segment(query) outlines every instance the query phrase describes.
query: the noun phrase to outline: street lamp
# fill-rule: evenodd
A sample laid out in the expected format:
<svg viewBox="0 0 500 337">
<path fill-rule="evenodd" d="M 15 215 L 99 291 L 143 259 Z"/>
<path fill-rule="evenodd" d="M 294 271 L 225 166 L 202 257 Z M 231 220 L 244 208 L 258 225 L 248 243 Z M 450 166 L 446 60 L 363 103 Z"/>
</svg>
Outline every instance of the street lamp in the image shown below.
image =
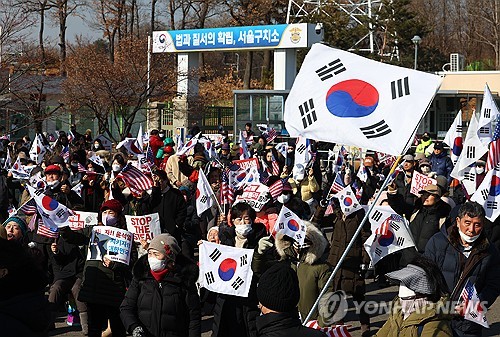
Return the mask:
<svg viewBox="0 0 500 337">
<path fill-rule="evenodd" d="M 417 67 L 417 63 L 418 51 L 418 46 L 422 40 L 420 36 L 416 35 L 411 39 L 411 40 L 415 46 L 415 51 L 414 64 L 414 68 L 416 71 Z"/>
</svg>

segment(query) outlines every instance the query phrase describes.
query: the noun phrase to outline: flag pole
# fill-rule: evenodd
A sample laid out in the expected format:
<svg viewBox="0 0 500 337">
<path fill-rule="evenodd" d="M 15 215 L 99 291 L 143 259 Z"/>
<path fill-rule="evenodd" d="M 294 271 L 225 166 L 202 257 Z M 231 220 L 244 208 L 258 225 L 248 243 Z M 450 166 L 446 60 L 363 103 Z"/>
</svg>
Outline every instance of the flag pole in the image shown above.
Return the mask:
<svg viewBox="0 0 500 337">
<path fill-rule="evenodd" d="M 389 184 L 389 180 L 391 175 L 394 171 L 397 165 L 401 158 L 401 154 L 398 159 L 393 165 L 390 172 L 385 179 L 382 185 L 365 215 L 358 227 L 352 238 L 339 260 L 327 281 L 325 285 L 321 291 L 311 309 L 303 322 L 303 326 L 309 321 L 314 312 L 317 308 L 321 299 L 327 291 L 328 288 L 332 282 L 336 274 L 340 269 L 342 264 L 350 250 L 354 244 L 364 225 L 368 219 L 370 214 L 375 206 L 382 193 L 387 187 Z"/>
</svg>

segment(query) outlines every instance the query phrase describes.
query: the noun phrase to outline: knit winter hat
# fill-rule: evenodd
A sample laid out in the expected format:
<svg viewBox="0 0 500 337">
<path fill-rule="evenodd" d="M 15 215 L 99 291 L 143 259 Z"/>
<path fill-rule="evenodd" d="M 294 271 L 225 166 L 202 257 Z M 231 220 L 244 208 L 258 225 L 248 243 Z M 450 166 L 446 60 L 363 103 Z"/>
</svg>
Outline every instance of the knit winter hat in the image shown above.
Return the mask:
<svg viewBox="0 0 500 337">
<path fill-rule="evenodd" d="M 9 217 L 3 224 L 3 226 L 5 226 L 10 222 L 14 222 L 18 225 L 22 232 L 23 236 L 27 234 L 26 233 L 28 229 L 25 221 L 19 217 L 15 216 L 11 216 L 13 217 Z"/>
<path fill-rule="evenodd" d="M 109 209 L 113 211 L 118 214 L 121 214 L 123 209 L 123 207 L 121 203 L 118 200 L 114 199 L 110 199 L 112 200 L 107 200 L 107 201 L 103 203 L 100 209 L 101 212 L 106 211 L 104 210 Z"/>
<path fill-rule="evenodd" d="M 165 255 L 167 260 L 175 260 L 176 256 L 180 253 L 181 250 L 176 239 L 168 233 L 164 233 L 154 237 L 151 241 L 149 245 L 148 250 L 153 249 Z"/>
<path fill-rule="evenodd" d="M 257 296 L 260 303 L 264 306 L 272 310 L 279 312 L 289 312 L 295 310 L 298 304 L 300 296 L 299 282 L 295 271 L 291 268 L 289 263 L 285 262 L 278 262 L 261 275 L 257 288 Z"/>
</svg>

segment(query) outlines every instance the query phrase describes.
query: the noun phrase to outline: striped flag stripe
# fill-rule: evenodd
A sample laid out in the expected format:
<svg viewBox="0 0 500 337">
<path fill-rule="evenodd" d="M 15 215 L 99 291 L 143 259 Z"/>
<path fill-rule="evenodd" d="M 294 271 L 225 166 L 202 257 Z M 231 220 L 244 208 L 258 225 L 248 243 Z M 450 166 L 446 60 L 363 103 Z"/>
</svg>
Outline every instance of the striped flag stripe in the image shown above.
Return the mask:
<svg viewBox="0 0 500 337">
<path fill-rule="evenodd" d="M 147 176 L 138 169 L 129 163 L 128 163 L 117 176 L 123 180 L 128 187 L 137 191 L 141 192 L 153 188 L 153 182 L 151 178 Z"/>
</svg>

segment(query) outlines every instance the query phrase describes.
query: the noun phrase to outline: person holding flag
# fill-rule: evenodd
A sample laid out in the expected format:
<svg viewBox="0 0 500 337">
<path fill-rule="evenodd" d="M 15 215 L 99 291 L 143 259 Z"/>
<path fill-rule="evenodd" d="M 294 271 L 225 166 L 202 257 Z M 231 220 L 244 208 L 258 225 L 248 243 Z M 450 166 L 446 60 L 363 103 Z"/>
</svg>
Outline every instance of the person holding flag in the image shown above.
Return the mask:
<svg viewBox="0 0 500 337">
<path fill-rule="evenodd" d="M 367 271 L 370 260 L 363 247 L 363 243 L 370 237 L 370 224 L 366 221 L 360 235 L 357 238 L 353 247 L 350 249 L 348 254 L 332 283 L 333 291 L 337 291 L 341 290 L 353 296 L 353 301 L 357 302 L 361 307 L 359 314 L 359 318 L 362 336 L 368 336 L 370 332 L 370 318 L 366 311 L 366 307 L 361 304 L 365 299 L 366 290 L 364 276 Z M 362 208 L 352 213 L 345 215 L 342 211 L 338 199 L 334 199 L 334 208 L 332 218 L 334 228 L 328 260 L 329 264 L 334 266 L 338 264 L 339 260 L 360 224 L 364 216 L 365 212 Z"/>
<path fill-rule="evenodd" d="M 217 294 L 216 303 L 214 309 L 213 337 L 229 336 L 256 337 L 256 318 L 259 314 L 256 292 L 257 279 L 254 275 L 248 296 L 244 298 L 230 295 Z M 249 205 L 243 202 L 234 205 L 231 209 L 229 222 L 226 222 L 225 217 L 221 216 L 222 221 L 219 226 L 219 238 L 221 244 L 238 248 L 243 248 L 252 249 L 256 248 L 260 239 L 267 235 L 266 229 L 263 224 L 255 222 L 256 216 L 256 211 Z"/>
<path fill-rule="evenodd" d="M 442 271 L 448 287 L 452 292 L 450 296 L 450 301 L 457 301 L 461 303 L 455 308 L 457 315 L 452 322 L 452 328 L 455 336 L 482 336 L 482 322 L 465 319 L 464 315 L 467 307 L 462 304 L 461 296 L 468 282 L 472 284 L 471 288 L 476 289 L 481 304 L 485 304 L 487 308 L 493 304 L 500 293 L 500 255 L 497 249 L 489 241 L 484 230 L 485 218 L 485 211 L 482 206 L 475 202 L 466 202 L 460 207 L 456 218 L 452 220 L 451 226 L 447 229 L 443 226 L 440 231 L 431 238 L 425 248 L 425 255 L 437 264 L 438 268 Z"/>
<path fill-rule="evenodd" d="M 318 192 L 320 188 L 314 175 L 314 172 L 312 167 L 307 170 L 307 177 L 306 174 L 306 168 L 301 164 L 296 164 L 293 168 L 293 174 L 289 181 L 294 193 L 295 194 L 299 193 L 303 201 L 309 205 L 310 209 L 310 215 L 314 214 L 317 205 L 317 201 L 313 197 L 313 193 Z"/>
</svg>

